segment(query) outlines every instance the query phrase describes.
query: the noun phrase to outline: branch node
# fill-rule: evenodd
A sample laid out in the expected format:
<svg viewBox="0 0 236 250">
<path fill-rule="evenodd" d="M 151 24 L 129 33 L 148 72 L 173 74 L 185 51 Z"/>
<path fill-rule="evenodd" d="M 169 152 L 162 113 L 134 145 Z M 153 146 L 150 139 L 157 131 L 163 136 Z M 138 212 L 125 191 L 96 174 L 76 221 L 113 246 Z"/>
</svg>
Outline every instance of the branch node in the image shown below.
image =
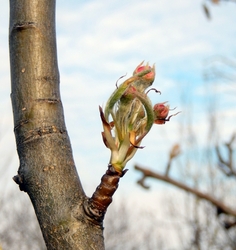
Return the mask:
<svg viewBox="0 0 236 250">
<path fill-rule="evenodd" d="M 55 104 L 60 103 L 60 99 L 50 98 L 42 98 L 40 99 L 36 99 L 37 102 L 43 102 L 51 104 Z"/>
<path fill-rule="evenodd" d="M 150 186 L 145 184 L 144 182 L 145 178 L 145 177 L 144 175 L 142 179 L 141 177 L 141 179 L 137 181 L 137 185 L 138 184 L 144 188 L 145 189 L 150 189 Z"/>
<path fill-rule="evenodd" d="M 36 28 L 36 23 L 34 22 L 19 22 L 15 23 L 12 30 L 20 31 L 32 28 Z"/>
<path fill-rule="evenodd" d="M 19 186 L 19 189 L 22 191 L 26 192 L 25 183 L 24 185 L 24 180 L 23 176 L 22 176 L 18 173 L 17 175 L 12 178 Z"/>
</svg>

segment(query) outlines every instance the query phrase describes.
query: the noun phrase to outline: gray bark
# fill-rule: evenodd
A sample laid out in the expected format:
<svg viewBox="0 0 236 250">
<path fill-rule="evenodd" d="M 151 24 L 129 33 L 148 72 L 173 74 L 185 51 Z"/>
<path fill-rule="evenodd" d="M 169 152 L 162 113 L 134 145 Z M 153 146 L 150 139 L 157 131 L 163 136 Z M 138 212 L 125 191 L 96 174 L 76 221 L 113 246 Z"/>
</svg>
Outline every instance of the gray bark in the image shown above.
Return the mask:
<svg viewBox="0 0 236 250">
<path fill-rule="evenodd" d="M 59 75 L 57 61 L 55 26 L 55 0 L 10 0 L 10 21 L 9 34 L 11 77 L 11 95 L 14 118 L 14 129 L 20 164 L 18 175 L 13 178 L 19 185 L 20 189 L 28 193 L 34 207 L 46 245 L 48 249 L 104 249 L 103 229 L 101 224 L 96 223 L 85 214 L 83 204 L 87 198 L 81 185 L 74 163 L 71 146 L 65 124 L 59 88 Z"/>
</svg>

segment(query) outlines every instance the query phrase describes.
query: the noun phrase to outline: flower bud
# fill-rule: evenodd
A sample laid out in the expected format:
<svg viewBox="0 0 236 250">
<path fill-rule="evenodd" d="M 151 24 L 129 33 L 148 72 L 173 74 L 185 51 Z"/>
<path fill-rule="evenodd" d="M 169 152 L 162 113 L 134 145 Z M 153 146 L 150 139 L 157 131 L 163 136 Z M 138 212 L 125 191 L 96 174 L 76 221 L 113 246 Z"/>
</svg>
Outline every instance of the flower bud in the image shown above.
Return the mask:
<svg viewBox="0 0 236 250">
<path fill-rule="evenodd" d="M 153 109 L 154 113 L 154 123 L 157 124 L 165 124 L 166 119 L 169 113 L 169 105 L 165 105 L 166 102 L 162 103 L 159 103 L 154 105 Z"/>
<path fill-rule="evenodd" d="M 121 99 L 122 101 L 126 99 L 129 100 L 133 100 L 135 98 L 135 94 L 137 90 L 134 86 L 131 85 L 131 87 L 130 85 L 122 96 Z"/>
<path fill-rule="evenodd" d="M 143 78 L 151 82 L 153 82 L 155 78 L 155 68 L 154 66 L 152 67 L 147 64 L 145 65 L 143 65 L 143 62 L 137 66 L 133 73 L 133 75 L 136 75 L 143 72 L 145 73 L 145 71 L 151 71 L 148 73 L 144 74 Z"/>
<path fill-rule="evenodd" d="M 99 109 L 103 127 L 102 137 L 106 147 L 110 149 L 111 155 L 109 164 L 118 172 L 121 174 L 127 163 L 134 155 L 138 149 L 144 148 L 141 145 L 142 140 L 148 133 L 154 124 L 164 124 L 171 116 L 168 117 L 169 107 L 166 102 L 157 104 L 153 107 L 151 100 L 147 97 L 150 90 L 158 91 L 154 88 L 147 90 L 153 83 L 155 76 L 155 66 L 151 67 L 148 63 L 144 66 L 142 61 L 142 63 L 138 65 L 133 73 L 133 76 L 129 78 L 119 85 L 107 101 L 104 113 L 101 107 Z"/>
<path fill-rule="evenodd" d="M 134 80 L 133 85 L 137 88 L 139 92 L 146 92 L 144 91 L 148 89 L 147 88 L 151 86 L 154 81 L 155 77 L 155 69 L 154 65 L 153 67 L 149 66 L 149 64 L 143 65 L 143 62 L 137 66 L 133 73 L 133 76 L 136 77 L 135 82 Z"/>
</svg>

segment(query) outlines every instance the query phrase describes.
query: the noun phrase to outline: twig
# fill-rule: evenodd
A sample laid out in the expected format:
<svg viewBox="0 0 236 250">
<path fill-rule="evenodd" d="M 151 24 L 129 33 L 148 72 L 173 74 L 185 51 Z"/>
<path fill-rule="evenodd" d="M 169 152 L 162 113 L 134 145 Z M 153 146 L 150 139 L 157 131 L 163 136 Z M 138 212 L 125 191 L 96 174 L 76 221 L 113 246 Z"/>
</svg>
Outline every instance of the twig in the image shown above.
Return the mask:
<svg viewBox="0 0 236 250">
<path fill-rule="evenodd" d="M 236 134 L 233 134 L 231 138 L 228 143 L 225 143 L 225 147 L 227 148 L 228 154 L 228 159 L 226 160 L 223 158 L 219 147 L 218 144 L 215 149 L 216 149 L 217 156 L 219 161 L 219 166 L 222 171 L 228 176 L 235 176 L 236 178 L 236 172 L 233 165 L 233 149 L 232 145 L 234 141 L 236 138 Z"/>
<path fill-rule="evenodd" d="M 110 166 L 109 164 L 108 169 L 101 179 L 101 183 L 99 185 L 96 189 L 91 198 L 85 200 L 84 203 L 84 208 L 85 212 L 87 215 L 92 221 L 93 222 L 97 224 L 102 224 L 104 217 L 104 216 L 109 205 L 111 204 L 113 195 L 117 189 L 120 178 L 124 176 L 124 175 L 127 171 L 127 169 L 121 172 L 122 173 L 115 171 L 111 164 Z"/>
<path fill-rule="evenodd" d="M 134 167 L 135 169 L 140 171 L 143 173 L 143 177 L 138 181 L 139 185 L 141 180 L 141 186 L 146 186 L 144 183 L 145 178 L 149 177 L 152 178 L 158 179 L 173 185 L 202 199 L 206 200 L 216 207 L 216 208 L 221 210 L 223 214 L 224 213 L 236 217 L 236 210 L 234 210 L 227 206 L 222 202 L 221 202 L 210 195 L 202 192 L 196 189 L 190 187 L 165 175 L 159 174 L 148 169 L 135 165 Z"/>
<path fill-rule="evenodd" d="M 169 175 L 170 167 L 171 169 L 172 160 L 175 158 L 181 153 L 179 144 L 175 144 L 170 151 L 169 156 L 168 162 L 166 168 L 165 175 L 167 176 Z"/>
</svg>

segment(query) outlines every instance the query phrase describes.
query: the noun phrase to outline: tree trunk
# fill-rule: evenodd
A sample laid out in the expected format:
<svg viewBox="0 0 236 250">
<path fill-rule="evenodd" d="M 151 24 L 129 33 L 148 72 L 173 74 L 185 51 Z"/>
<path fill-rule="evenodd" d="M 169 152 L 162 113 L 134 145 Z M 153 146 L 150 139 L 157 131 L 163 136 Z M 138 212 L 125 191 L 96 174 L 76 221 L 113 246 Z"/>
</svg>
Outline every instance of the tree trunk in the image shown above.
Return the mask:
<svg viewBox="0 0 236 250">
<path fill-rule="evenodd" d="M 84 203 L 87 199 L 80 182 L 73 159 L 71 146 L 65 124 L 59 89 L 59 75 L 57 61 L 55 27 L 55 0 L 10 0 L 10 24 L 9 35 L 12 91 L 11 95 L 14 117 L 14 129 L 20 164 L 18 175 L 13 178 L 19 185 L 20 189 L 28 193 L 33 205 L 48 249 L 104 249 L 103 229 L 102 224 L 96 223 L 84 212 Z"/>
</svg>

